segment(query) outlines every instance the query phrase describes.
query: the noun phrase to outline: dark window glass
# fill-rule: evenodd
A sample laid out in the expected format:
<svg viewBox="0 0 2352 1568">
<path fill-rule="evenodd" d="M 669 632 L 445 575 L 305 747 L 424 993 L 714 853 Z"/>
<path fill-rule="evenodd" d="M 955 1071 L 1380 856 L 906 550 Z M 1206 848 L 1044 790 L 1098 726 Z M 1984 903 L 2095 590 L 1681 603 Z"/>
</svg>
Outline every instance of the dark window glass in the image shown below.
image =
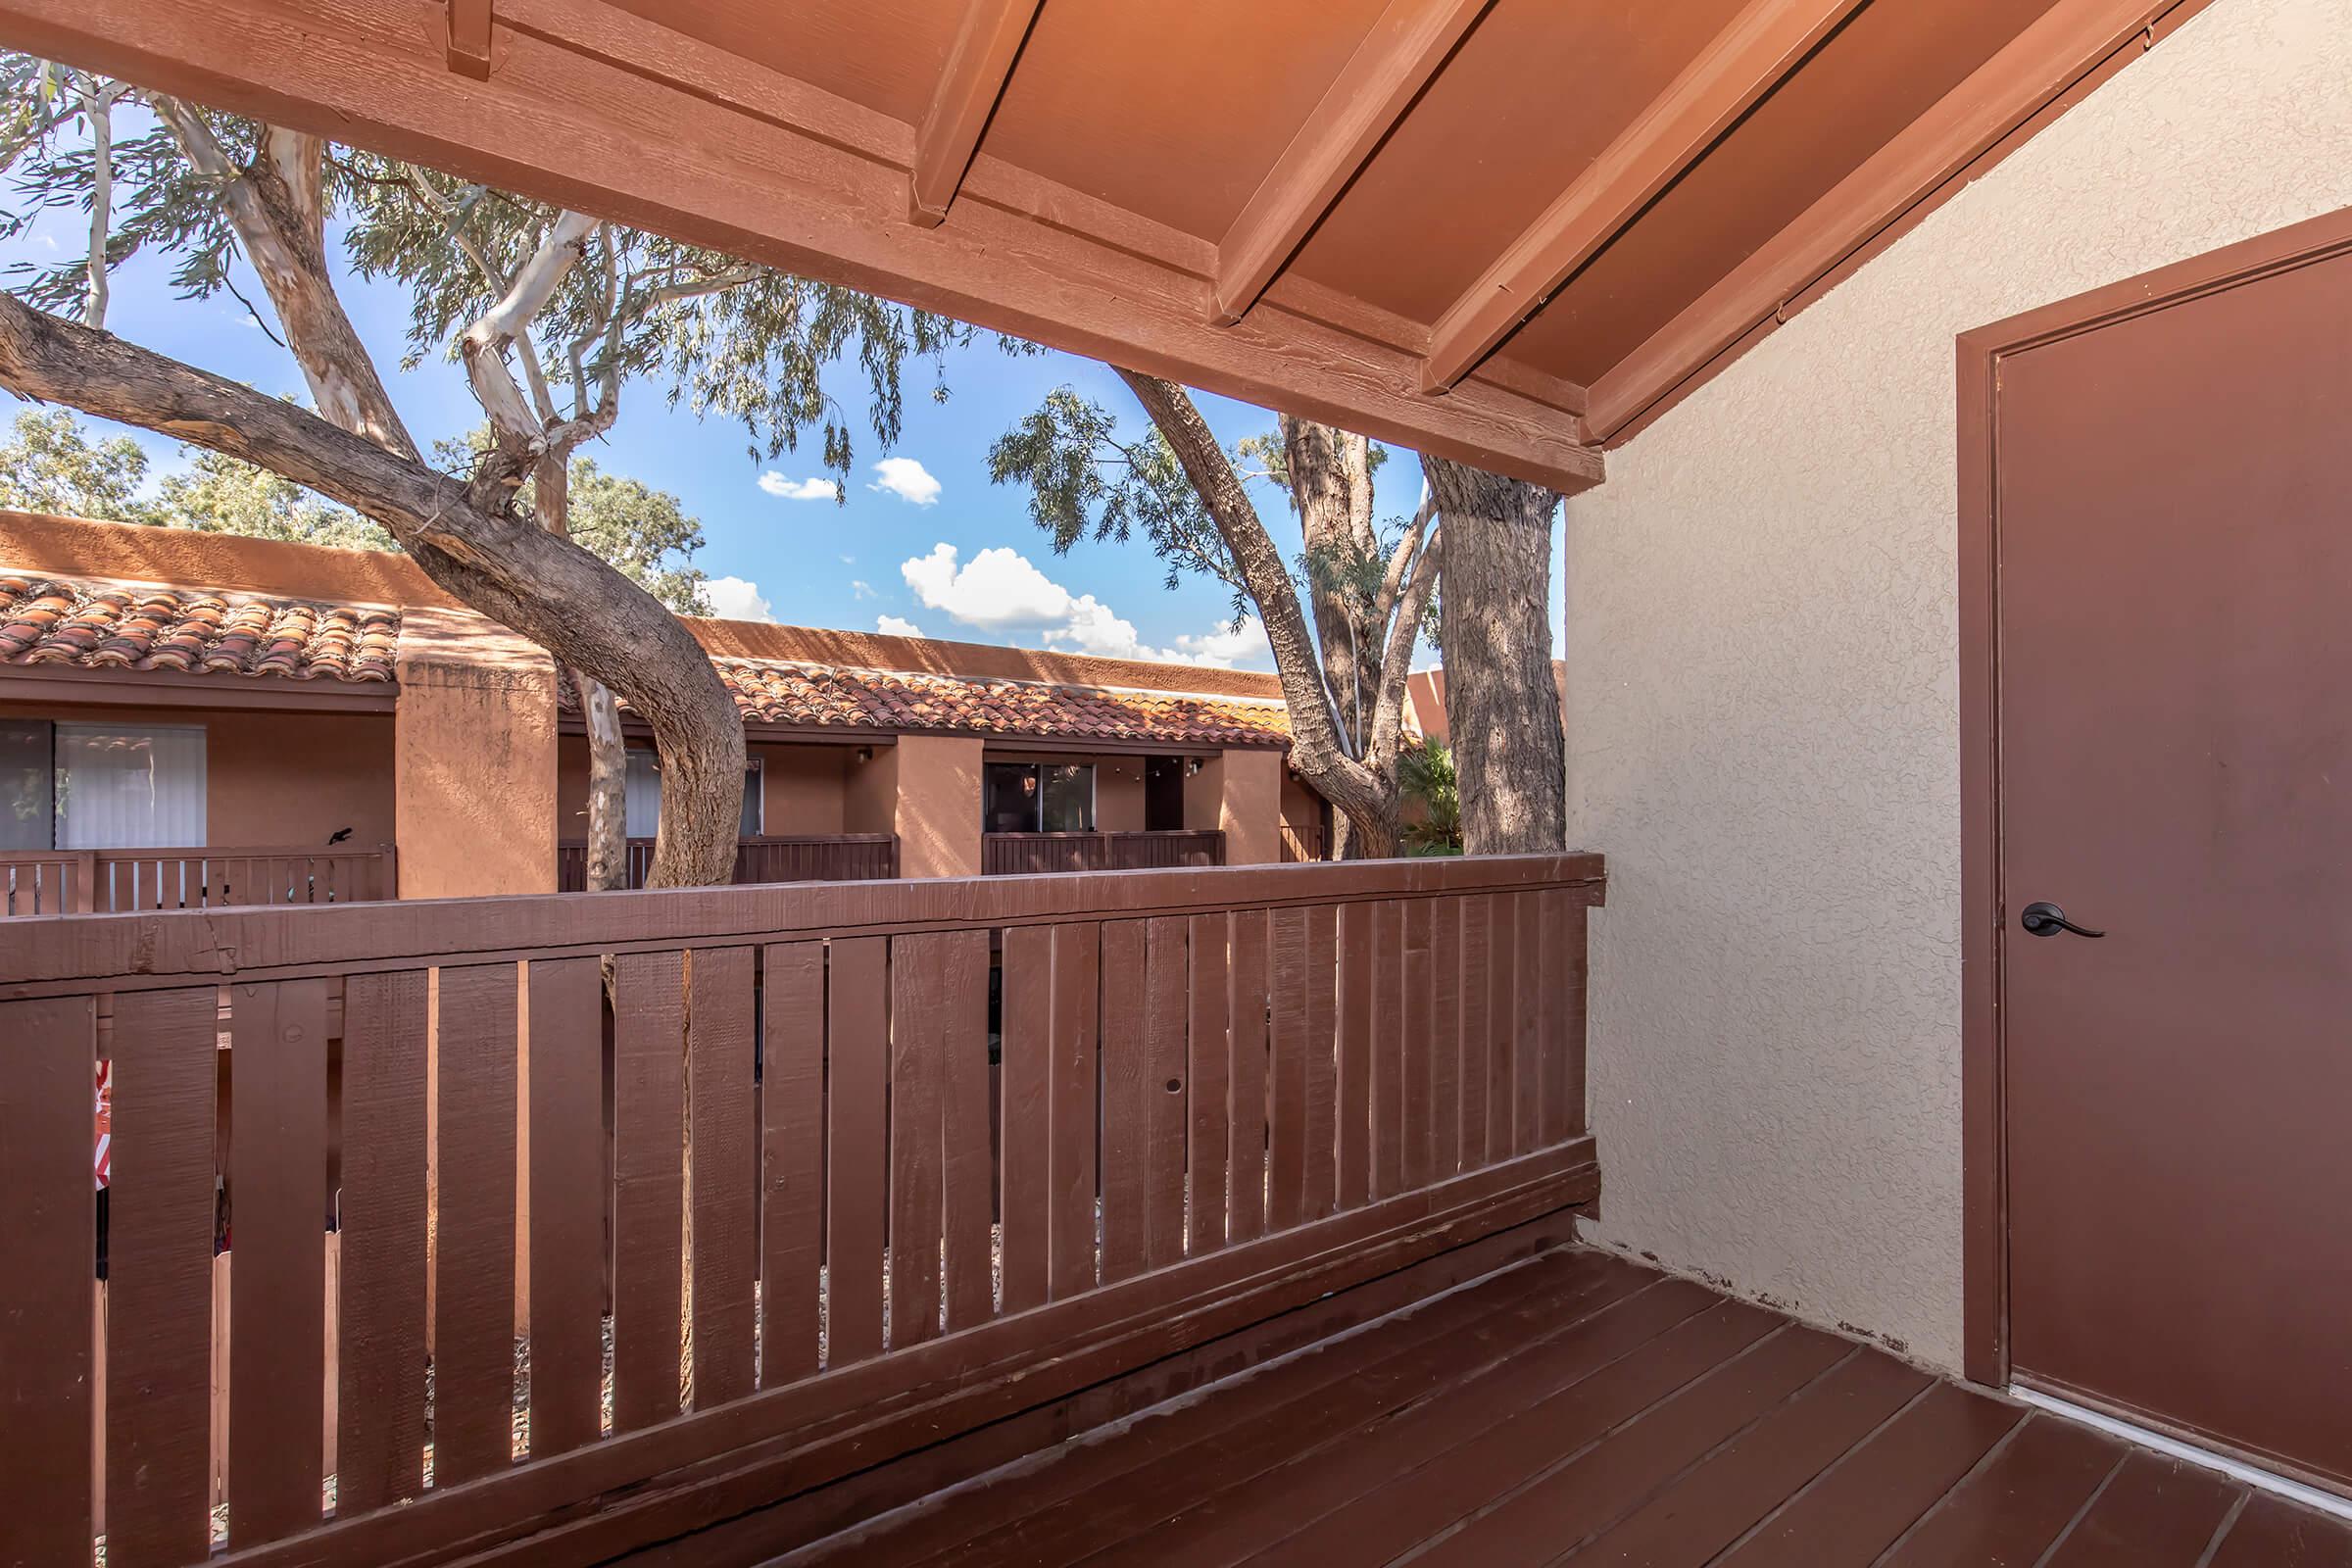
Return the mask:
<svg viewBox="0 0 2352 1568">
<path fill-rule="evenodd" d="M 45 851 L 54 848 L 54 778 L 53 726 L 45 720 L 0 719 L 0 851 Z"/>
<path fill-rule="evenodd" d="M 1048 764 L 1043 769 L 1043 807 L 1044 830 L 1050 832 L 1092 832 L 1095 824 L 1094 768 L 1086 764 Z"/>
<path fill-rule="evenodd" d="M 987 763 L 984 776 L 984 832 L 1032 832 L 1040 830 L 1040 784 L 1038 768 L 1030 764 Z"/>
</svg>

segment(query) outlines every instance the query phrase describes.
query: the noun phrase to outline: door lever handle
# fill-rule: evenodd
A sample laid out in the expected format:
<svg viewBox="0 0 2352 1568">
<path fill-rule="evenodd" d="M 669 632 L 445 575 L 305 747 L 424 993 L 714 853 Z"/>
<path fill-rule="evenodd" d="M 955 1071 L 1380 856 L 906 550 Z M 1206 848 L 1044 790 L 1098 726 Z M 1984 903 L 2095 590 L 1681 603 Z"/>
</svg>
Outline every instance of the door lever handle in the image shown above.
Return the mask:
<svg viewBox="0 0 2352 1568">
<path fill-rule="evenodd" d="M 2020 924 L 2028 934 L 2037 937 L 2051 937 L 2062 931 L 2087 938 L 2101 938 L 2107 933 L 2077 924 L 2068 919 L 2061 906 L 2045 901 L 2037 901 L 2027 906 L 2020 913 Z"/>
</svg>

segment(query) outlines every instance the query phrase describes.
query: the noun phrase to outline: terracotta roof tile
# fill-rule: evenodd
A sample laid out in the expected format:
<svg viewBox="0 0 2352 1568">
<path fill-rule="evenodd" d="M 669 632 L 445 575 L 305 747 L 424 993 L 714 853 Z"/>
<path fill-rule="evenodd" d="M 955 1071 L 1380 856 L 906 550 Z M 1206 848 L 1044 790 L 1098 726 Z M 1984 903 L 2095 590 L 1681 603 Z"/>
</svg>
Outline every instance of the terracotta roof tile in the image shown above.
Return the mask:
<svg viewBox="0 0 2352 1568">
<path fill-rule="evenodd" d="M 944 731 L 1080 741 L 1126 741 L 1208 747 L 1287 744 L 1287 710 L 1278 703 L 1220 696 L 1133 691 L 987 678 L 894 672 L 722 657 L 712 662 L 748 722 L 817 728 L 832 727 L 907 732 Z M 566 682 L 565 703 L 575 701 Z"/>
<path fill-rule="evenodd" d="M 392 680 L 400 620 L 399 612 L 378 607 L 325 605 L 286 598 L 197 589 L 69 583 L 38 575 L 0 570 L 0 663 L 25 665 L 53 664 L 365 682 Z"/>
</svg>

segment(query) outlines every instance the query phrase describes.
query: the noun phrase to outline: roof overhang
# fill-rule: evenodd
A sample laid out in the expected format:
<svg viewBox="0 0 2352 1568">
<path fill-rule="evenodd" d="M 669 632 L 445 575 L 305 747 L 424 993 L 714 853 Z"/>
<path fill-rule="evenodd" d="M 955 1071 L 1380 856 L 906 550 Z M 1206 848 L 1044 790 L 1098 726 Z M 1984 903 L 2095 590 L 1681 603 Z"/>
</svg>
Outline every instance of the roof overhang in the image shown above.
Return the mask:
<svg viewBox="0 0 2352 1568">
<path fill-rule="evenodd" d="M 63 664 L 16 665 L 0 665 L 0 703 L 69 706 L 166 707 L 218 710 L 391 713 L 397 710 L 398 686 L 392 681 L 346 681 L 324 677 L 308 680 L 270 675 L 242 675 L 111 667 L 87 668 Z"/>
<path fill-rule="evenodd" d="M 1558 0 L 1194 0 L 1183 7 L 1029 0 L 0 0 L 0 41 L 1145 370 L 1574 491 L 1600 481 L 1599 441 L 1623 437 L 2090 79 L 2130 59 L 2205 0 L 1664 0 L 1644 6 L 1567 5 Z"/>
</svg>

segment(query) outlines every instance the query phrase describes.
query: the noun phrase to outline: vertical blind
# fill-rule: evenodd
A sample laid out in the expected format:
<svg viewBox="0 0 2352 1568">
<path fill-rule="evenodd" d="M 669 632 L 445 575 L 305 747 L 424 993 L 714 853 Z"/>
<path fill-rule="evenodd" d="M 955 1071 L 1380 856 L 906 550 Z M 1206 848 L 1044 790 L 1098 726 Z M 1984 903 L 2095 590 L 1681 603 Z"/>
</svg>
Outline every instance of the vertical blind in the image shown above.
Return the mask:
<svg viewBox="0 0 2352 1568">
<path fill-rule="evenodd" d="M 206 843 L 206 731 L 200 726 L 107 726 L 60 723 L 55 730 L 56 847 L 62 849 L 198 847 Z"/>
</svg>

